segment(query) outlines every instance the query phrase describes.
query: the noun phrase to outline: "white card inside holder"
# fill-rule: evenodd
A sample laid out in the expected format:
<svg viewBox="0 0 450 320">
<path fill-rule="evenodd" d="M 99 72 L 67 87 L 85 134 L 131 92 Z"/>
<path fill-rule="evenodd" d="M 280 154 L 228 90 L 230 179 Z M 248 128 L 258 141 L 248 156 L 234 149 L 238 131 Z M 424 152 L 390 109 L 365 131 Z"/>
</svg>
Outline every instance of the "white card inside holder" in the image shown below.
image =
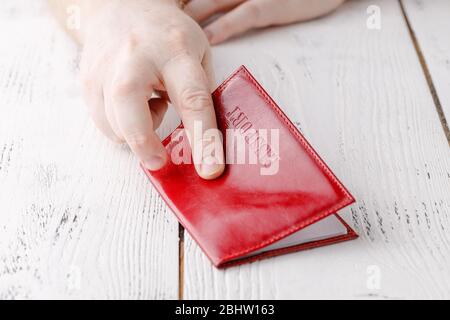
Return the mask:
<svg viewBox="0 0 450 320">
<path fill-rule="evenodd" d="M 256 251 L 250 253 L 244 257 L 249 257 L 271 251 L 290 247 L 311 242 L 323 240 L 339 236 L 346 235 L 348 231 L 345 225 L 334 215 L 331 215 L 327 217 L 280 240 Z"/>
</svg>

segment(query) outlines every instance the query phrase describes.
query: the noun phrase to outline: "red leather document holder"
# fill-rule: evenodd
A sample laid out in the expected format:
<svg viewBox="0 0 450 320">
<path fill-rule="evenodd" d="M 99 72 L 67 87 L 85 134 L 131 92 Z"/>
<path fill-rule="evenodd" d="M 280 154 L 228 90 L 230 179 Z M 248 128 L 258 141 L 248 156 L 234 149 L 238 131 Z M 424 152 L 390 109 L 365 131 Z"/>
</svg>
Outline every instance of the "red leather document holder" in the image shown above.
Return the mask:
<svg viewBox="0 0 450 320">
<path fill-rule="evenodd" d="M 216 267 L 223 268 L 274 256 L 355 239 L 358 235 L 335 213 L 355 200 L 302 135 L 245 67 L 241 67 L 213 93 L 219 128 L 224 135 L 224 144 L 227 145 L 225 129 L 245 130 L 249 128 L 270 130 L 278 128 L 279 136 L 278 150 L 270 149 L 271 143 L 269 133 L 265 139 L 264 150 L 270 150 L 271 158 L 279 160 L 277 174 L 261 175 L 262 160 L 256 164 L 227 164 L 224 175 L 213 181 L 203 180 L 197 175 L 193 164 L 176 164 L 171 161 L 161 170 L 154 172 L 145 170 L 152 183 L 179 220 Z M 170 155 L 178 145 L 188 143 L 186 135 L 177 130 L 162 142 Z M 253 152 L 249 141 L 249 152 Z M 262 146 L 260 142 L 252 145 Z"/>
</svg>

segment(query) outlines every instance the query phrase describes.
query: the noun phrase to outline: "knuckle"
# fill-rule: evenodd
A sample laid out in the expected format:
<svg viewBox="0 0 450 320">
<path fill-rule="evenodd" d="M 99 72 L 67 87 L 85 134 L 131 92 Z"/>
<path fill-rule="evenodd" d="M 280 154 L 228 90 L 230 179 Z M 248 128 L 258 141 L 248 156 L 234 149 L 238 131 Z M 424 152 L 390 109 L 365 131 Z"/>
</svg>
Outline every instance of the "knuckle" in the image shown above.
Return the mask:
<svg viewBox="0 0 450 320">
<path fill-rule="evenodd" d="M 132 94 L 135 91 L 139 84 L 134 79 L 130 78 L 128 79 L 123 79 L 118 81 L 114 81 L 114 82 L 111 87 L 111 93 L 112 97 L 118 98 L 128 96 Z"/>
<path fill-rule="evenodd" d="M 181 109 L 185 112 L 192 113 L 199 112 L 203 111 L 211 105 L 211 96 L 204 91 L 199 89 L 191 89 L 191 88 L 183 91 L 181 95 Z"/>
<path fill-rule="evenodd" d="M 180 28 L 175 28 L 177 27 L 173 28 L 168 31 L 166 36 L 169 43 L 176 48 L 185 47 L 187 42 L 188 36 L 187 32 Z"/>
<path fill-rule="evenodd" d="M 163 67 L 164 68 L 167 66 L 178 66 L 181 64 L 185 64 L 190 58 L 192 54 L 191 53 L 189 49 L 183 46 L 179 46 L 181 47 L 173 47 L 171 51 L 171 56 L 167 58 Z"/>
<path fill-rule="evenodd" d="M 247 13 L 249 18 L 255 21 L 257 20 L 261 17 L 262 11 L 261 13 L 261 8 L 259 4 L 254 2 L 247 2 L 245 6 L 245 9 Z"/>
<path fill-rule="evenodd" d="M 181 63 L 185 64 L 190 58 L 191 55 L 188 49 L 183 47 L 181 47 L 176 49 L 172 50 L 172 55 L 167 61 L 164 67 L 170 65 L 178 65 Z"/>
<path fill-rule="evenodd" d="M 140 132 L 132 132 L 134 133 L 130 133 L 126 134 L 126 140 L 130 147 L 134 148 L 137 147 L 141 147 L 147 144 L 150 140 L 149 134 L 148 136 L 147 134 Z"/>
</svg>

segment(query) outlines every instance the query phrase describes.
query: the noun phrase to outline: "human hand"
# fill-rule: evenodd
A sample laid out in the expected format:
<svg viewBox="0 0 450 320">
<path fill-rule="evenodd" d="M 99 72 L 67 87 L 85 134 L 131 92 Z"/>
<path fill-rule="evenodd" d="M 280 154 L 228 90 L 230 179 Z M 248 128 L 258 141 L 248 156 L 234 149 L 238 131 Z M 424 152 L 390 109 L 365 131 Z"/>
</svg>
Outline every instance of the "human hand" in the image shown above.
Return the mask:
<svg viewBox="0 0 450 320">
<path fill-rule="evenodd" d="M 313 19 L 331 12 L 346 0 L 214 0 L 192 0 L 186 7 L 186 12 L 194 18 L 197 22 L 201 23 L 220 13 L 225 13 L 205 27 L 205 31 L 211 44 L 218 44 L 234 36 L 242 33 L 251 29 L 265 27 L 275 25 L 280 25 Z"/>
<path fill-rule="evenodd" d="M 85 29 L 81 30 L 79 37 L 84 47 L 81 65 L 81 70 L 85 95 L 92 118 L 101 131 L 112 140 L 126 142 L 146 167 L 151 170 L 158 170 L 167 162 L 167 154 L 155 131 L 161 123 L 167 108 L 167 100 L 162 98 L 155 98 L 155 93 L 159 93 L 170 98 L 182 120 L 188 134 L 194 154 L 199 159 L 209 158 L 208 163 L 195 163 L 196 169 L 202 178 L 211 179 L 218 177 L 224 170 L 223 150 L 215 150 L 216 154 L 195 154 L 200 149 L 193 147 L 198 143 L 203 145 L 207 141 L 194 140 L 194 121 L 202 121 L 203 132 L 209 129 L 217 129 L 216 119 L 211 94 L 214 83 L 211 67 L 210 47 L 207 40 L 199 25 L 175 5 L 175 1 L 165 0 L 144 1 L 140 0 L 117 1 L 113 0 L 96 0 L 97 7 L 89 16 Z M 211 156 L 215 160 L 211 163 Z"/>
</svg>

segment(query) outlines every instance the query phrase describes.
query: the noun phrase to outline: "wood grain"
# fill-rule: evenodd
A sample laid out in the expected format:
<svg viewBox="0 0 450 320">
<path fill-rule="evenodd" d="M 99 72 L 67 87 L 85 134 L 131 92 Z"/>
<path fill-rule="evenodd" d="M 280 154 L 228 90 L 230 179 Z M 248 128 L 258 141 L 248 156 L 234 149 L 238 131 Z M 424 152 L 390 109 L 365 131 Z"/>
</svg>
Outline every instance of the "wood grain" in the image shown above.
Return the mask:
<svg viewBox="0 0 450 320">
<path fill-rule="evenodd" d="M 191 238 L 187 235 L 185 253 L 185 299 L 208 298 L 214 299 L 255 298 L 367 298 L 382 299 L 405 298 L 450 298 L 450 235 L 450 152 L 424 75 L 398 2 L 389 0 L 375 1 L 351 1 L 332 16 L 305 24 L 257 32 L 214 48 L 216 68 L 220 80 L 241 64 L 246 64 L 263 85 L 298 126 L 356 197 L 358 203 L 343 212 L 343 216 L 360 234 L 360 239 L 352 242 L 288 255 L 222 271 L 215 270 Z M 379 31 L 366 28 L 367 8 L 374 4 L 380 7 L 382 14 L 382 27 Z M 379 275 L 379 285 L 373 285 L 373 277 Z"/>
<path fill-rule="evenodd" d="M 37 298 L 89 298 L 98 299 L 111 298 L 178 299 L 178 224 L 161 199 L 149 184 L 134 158 L 127 149 L 108 142 L 94 127 L 89 119 L 77 85 L 78 50 L 54 22 L 43 1 L 27 1 L 3 0 L 0 12 L 0 116 L 0 299 Z"/>
<path fill-rule="evenodd" d="M 412 30 L 424 59 L 424 63 L 426 67 L 433 85 L 432 92 L 435 96 L 435 102 L 441 115 L 444 129 L 450 144 L 450 135 L 448 122 L 450 118 L 450 42 L 448 34 L 448 30 L 450 30 L 450 2 L 445 0 L 438 0 L 433 2 L 420 0 L 407 0 L 403 2 L 405 13 L 410 23 Z"/>
</svg>

